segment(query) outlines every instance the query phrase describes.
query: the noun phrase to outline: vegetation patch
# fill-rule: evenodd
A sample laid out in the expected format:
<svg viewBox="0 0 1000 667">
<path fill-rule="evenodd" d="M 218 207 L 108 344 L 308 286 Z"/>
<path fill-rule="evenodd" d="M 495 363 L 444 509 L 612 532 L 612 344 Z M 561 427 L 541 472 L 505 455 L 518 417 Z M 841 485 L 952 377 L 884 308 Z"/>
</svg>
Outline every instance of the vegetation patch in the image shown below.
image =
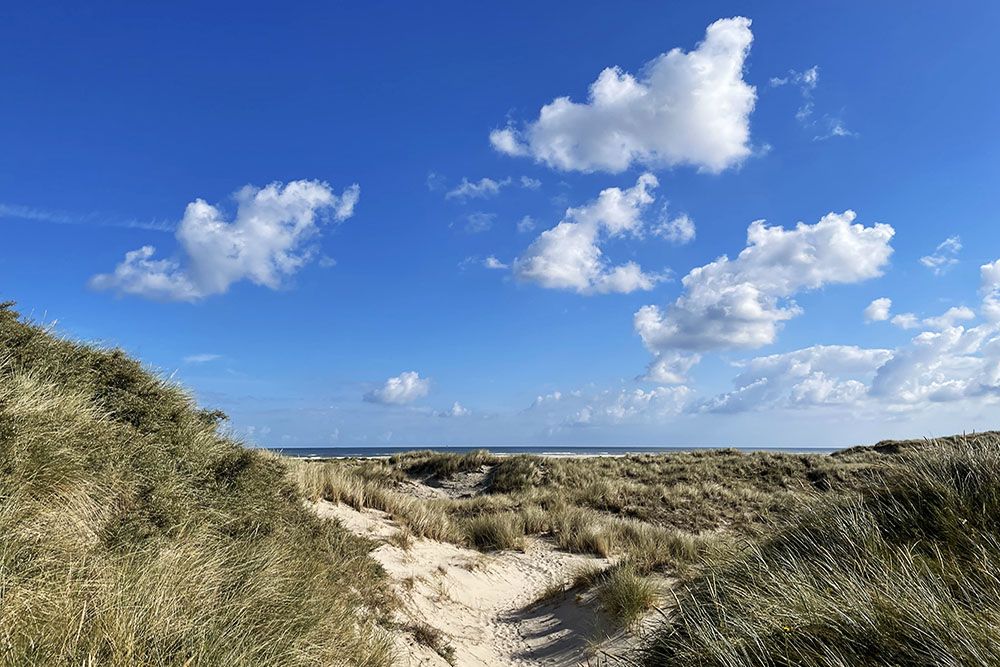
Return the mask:
<svg viewBox="0 0 1000 667">
<path fill-rule="evenodd" d="M 873 485 L 859 496 L 811 506 L 794 524 L 759 542 L 750 542 L 738 557 L 709 569 L 683 586 L 673 621 L 660 632 L 646 654 L 646 665 L 704 666 L 746 664 L 775 665 L 983 665 L 1000 663 L 1000 585 L 996 565 L 1000 558 L 1000 441 L 996 433 L 893 448 L 894 461 L 882 469 Z M 847 454 L 868 456 L 863 449 Z"/>
<path fill-rule="evenodd" d="M 247 450 L 218 432 L 219 413 L 199 410 L 185 393 L 150 373 L 123 353 L 57 339 L 47 330 L 21 322 L 8 303 L 0 306 L 0 547 L 0 644 L 5 665 L 283 665 L 353 664 L 373 667 L 390 664 L 390 646 L 377 622 L 392 605 L 382 570 L 367 556 L 372 544 L 349 534 L 337 524 L 322 521 L 304 508 L 280 458 Z"/>
</svg>

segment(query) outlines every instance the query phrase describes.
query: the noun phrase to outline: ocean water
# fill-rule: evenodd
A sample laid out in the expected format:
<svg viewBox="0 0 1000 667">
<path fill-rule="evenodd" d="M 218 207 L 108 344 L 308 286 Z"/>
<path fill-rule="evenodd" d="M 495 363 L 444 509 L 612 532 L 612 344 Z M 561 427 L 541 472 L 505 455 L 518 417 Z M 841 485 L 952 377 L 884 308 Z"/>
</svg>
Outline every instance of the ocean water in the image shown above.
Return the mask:
<svg viewBox="0 0 1000 667">
<path fill-rule="evenodd" d="M 462 453 L 484 449 L 497 454 L 531 454 L 555 456 L 581 456 L 669 453 L 721 448 L 716 447 L 672 446 L 667 447 L 611 446 L 596 447 L 584 446 L 577 447 L 543 446 L 433 447 L 392 447 L 388 446 L 356 447 L 266 447 L 266 449 L 288 456 L 329 458 L 334 457 L 367 457 L 388 456 L 413 451 L 422 451 L 429 450 L 448 453 Z M 792 453 L 831 453 L 841 448 L 835 447 L 729 447 L 746 452 L 759 451 L 768 451 Z"/>
</svg>

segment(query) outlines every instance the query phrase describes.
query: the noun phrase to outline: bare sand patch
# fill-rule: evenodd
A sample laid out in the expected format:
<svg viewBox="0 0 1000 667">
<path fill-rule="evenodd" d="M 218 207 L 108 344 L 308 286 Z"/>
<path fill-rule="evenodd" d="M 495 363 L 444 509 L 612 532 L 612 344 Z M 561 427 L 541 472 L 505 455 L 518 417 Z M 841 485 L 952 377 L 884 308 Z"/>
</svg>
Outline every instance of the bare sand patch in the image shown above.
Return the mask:
<svg viewBox="0 0 1000 667">
<path fill-rule="evenodd" d="M 568 582 L 578 572 L 586 568 L 607 568 L 612 562 L 608 559 L 558 551 L 547 539 L 527 538 L 524 551 L 506 551 L 488 554 L 457 545 L 414 537 L 406 549 L 388 542 L 400 528 L 385 513 L 375 510 L 359 510 L 322 501 L 312 504 L 318 515 L 337 519 L 351 531 L 384 542 L 371 553 L 392 578 L 402 604 L 396 615 L 400 628 L 393 634 L 402 665 L 445 667 L 450 663 L 435 651 L 418 643 L 406 628 L 423 624 L 439 632 L 443 643 L 451 647 L 452 664 L 457 667 L 549 665 L 557 667 L 596 663 L 597 656 L 617 653 L 630 643 L 628 633 L 617 631 L 607 634 L 613 624 L 603 618 L 591 593 L 567 591 L 539 604 L 534 603 L 552 584 Z"/>
</svg>

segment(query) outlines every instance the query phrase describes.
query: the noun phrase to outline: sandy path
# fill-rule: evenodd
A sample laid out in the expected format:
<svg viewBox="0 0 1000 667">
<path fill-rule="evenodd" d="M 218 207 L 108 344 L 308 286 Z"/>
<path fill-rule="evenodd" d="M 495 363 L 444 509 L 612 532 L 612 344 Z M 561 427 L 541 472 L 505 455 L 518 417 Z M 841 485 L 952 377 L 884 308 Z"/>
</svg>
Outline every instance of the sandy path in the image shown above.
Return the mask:
<svg viewBox="0 0 1000 667">
<path fill-rule="evenodd" d="M 404 607 L 398 613 L 400 624 L 424 623 L 440 631 L 454 650 L 453 663 L 456 667 L 550 665 L 555 667 L 585 664 L 609 641 L 618 645 L 624 638 L 602 636 L 595 626 L 604 626 L 591 600 L 569 592 L 544 605 L 530 605 L 550 583 L 567 580 L 583 567 L 608 566 L 605 559 L 557 551 L 545 540 L 529 539 L 525 553 L 509 552 L 490 554 L 427 539 L 415 539 L 407 550 L 385 542 L 371 553 L 382 564 L 394 582 Z M 359 511 L 349 507 L 321 501 L 313 505 L 319 515 L 340 520 L 351 531 L 381 541 L 388 540 L 399 528 L 384 513 L 374 510 Z M 410 633 L 399 632 L 395 638 L 403 666 L 447 667 L 448 662 L 432 650 L 417 643 Z"/>
</svg>

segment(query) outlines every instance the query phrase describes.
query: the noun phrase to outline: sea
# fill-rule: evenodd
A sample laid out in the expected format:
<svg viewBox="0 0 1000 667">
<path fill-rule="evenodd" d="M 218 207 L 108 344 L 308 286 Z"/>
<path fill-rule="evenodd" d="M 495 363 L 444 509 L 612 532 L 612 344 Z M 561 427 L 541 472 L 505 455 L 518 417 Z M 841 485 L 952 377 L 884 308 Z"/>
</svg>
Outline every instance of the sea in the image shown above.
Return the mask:
<svg viewBox="0 0 1000 667">
<path fill-rule="evenodd" d="M 657 454 L 683 452 L 724 448 L 722 447 L 690 446 L 478 446 L 458 446 L 438 447 L 428 446 L 408 447 L 404 446 L 330 447 L 318 447 L 263 447 L 270 450 L 287 456 L 324 458 L 347 457 L 385 457 L 408 452 L 428 450 L 445 453 L 464 453 L 479 450 L 485 450 L 497 454 L 532 454 L 546 456 L 617 456 L 633 454 Z M 837 451 L 839 447 L 821 447 L 799 446 L 774 447 L 733 446 L 728 448 L 747 452 L 762 451 L 827 454 Z"/>
</svg>

